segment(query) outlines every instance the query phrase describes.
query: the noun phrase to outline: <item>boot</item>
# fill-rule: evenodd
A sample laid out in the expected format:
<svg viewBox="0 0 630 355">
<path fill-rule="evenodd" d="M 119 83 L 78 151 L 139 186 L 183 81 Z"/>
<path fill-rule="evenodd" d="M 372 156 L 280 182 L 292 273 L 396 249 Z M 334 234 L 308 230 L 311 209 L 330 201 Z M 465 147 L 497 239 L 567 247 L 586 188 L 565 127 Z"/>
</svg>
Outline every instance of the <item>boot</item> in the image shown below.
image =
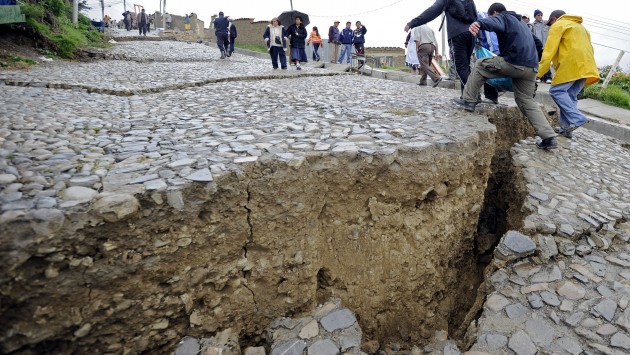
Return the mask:
<svg viewBox="0 0 630 355">
<path fill-rule="evenodd" d="M 226 55 L 224 51 L 221 51 L 221 55 L 220 59 L 225 59 L 226 57 Z"/>
</svg>

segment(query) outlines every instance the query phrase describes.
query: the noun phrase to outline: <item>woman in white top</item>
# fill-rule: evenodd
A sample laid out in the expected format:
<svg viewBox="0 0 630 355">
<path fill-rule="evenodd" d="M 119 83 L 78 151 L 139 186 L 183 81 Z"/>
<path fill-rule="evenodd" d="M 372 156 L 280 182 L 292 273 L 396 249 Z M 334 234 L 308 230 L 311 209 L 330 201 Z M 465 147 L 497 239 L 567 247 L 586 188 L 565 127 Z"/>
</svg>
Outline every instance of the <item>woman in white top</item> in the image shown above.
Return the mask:
<svg viewBox="0 0 630 355">
<path fill-rule="evenodd" d="M 287 63 L 285 51 L 286 49 L 287 33 L 283 26 L 279 22 L 278 18 L 273 18 L 267 27 L 263 36 L 263 37 L 266 42 L 272 61 L 273 69 L 278 69 L 278 57 L 280 60 L 281 68 L 286 71 L 287 67 Z"/>
<path fill-rule="evenodd" d="M 411 29 L 407 36 L 407 41 L 405 42 L 406 50 L 406 65 L 412 68 L 413 72 L 415 73 L 420 63 L 418 58 L 415 39 L 413 35 L 413 31 Z"/>
</svg>

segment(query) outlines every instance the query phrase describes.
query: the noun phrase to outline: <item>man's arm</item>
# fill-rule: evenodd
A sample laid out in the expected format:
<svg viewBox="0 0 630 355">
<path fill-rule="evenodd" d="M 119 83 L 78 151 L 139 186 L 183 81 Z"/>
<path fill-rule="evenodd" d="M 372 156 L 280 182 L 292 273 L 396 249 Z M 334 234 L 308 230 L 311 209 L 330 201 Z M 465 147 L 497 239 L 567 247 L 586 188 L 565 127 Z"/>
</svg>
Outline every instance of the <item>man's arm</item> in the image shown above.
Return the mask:
<svg viewBox="0 0 630 355">
<path fill-rule="evenodd" d="M 367 31 L 366 27 L 364 26 L 363 25 L 361 31 L 362 35 L 365 35 Z"/>
<path fill-rule="evenodd" d="M 332 43 L 334 40 L 333 26 L 331 26 L 329 27 L 328 38 L 328 43 Z"/>
<path fill-rule="evenodd" d="M 501 16 L 490 16 L 490 17 L 479 19 L 475 22 L 479 23 L 480 30 L 495 32 L 506 32 L 506 26 L 504 18 Z"/>
<path fill-rule="evenodd" d="M 425 24 L 433 20 L 439 16 L 444 11 L 446 4 L 447 0 L 436 0 L 433 5 L 428 8 L 422 13 L 418 16 L 410 21 L 406 26 L 405 31 L 407 31 L 412 28 Z"/>
<path fill-rule="evenodd" d="M 563 32 L 564 29 L 557 25 L 552 26 L 543 51 L 541 60 L 540 60 L 537 77 L 541 77 L 545 75 L 550 69 L 551 62 L 554 57 L 558 51 Z"/>
</svg>

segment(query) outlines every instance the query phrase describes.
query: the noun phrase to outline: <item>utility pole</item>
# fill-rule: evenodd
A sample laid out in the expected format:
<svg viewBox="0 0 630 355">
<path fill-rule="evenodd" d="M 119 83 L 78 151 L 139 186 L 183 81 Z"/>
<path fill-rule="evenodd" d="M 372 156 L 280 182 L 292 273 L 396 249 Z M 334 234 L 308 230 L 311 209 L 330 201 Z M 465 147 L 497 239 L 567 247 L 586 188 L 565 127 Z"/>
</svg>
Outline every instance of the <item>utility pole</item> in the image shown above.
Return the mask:
<svg viewBox="0 0 630 355">
<path fill-rule="evenodd" d="M 78 22 L 78 10 L 79 0 L 73 0 L 73 15 L 72 20 L 73 24 L 77 24 Z"/>
<path fill-rule="evenodd" d="M 100 0 L 102 12 L 101 21 L 103 21 L 105 17 L 104 10 L 105 5 L 104 4 L 104 0 Z"/>
<path fill-rule="evenodd" d="M 442 52 L 442 56 L 439 60 L 440 64 L 442 64 L 446 54 L 446 28 L 443 27 L 441 33 L 442 31 L 442 47 L 440 51 L 441 54 Z M 442 23 L 444 23 L 444 20 L 445 14 L 443 14 Z"/>
<path fill-rule="evenodd" d="M 127 10 L 126 5 L 126 0 L 123 0 L 124 8 L 124 12 L 128 11 Z"/>
<path fill-rule="evenodd" d="M 162 9 L 163 29 L 166 30 L 166 13 L 165 8 L 166 4 L 166 0 L 160 0 L 163 1 Z"/>
<path fill-rule="evenodd" d="M 618 66 L 625 53 L 622 49 L 620 52 L 616 60 L 612 66 L 604 82 L 600 91 L 600 95 L 602 93 L 607 86 L 615 72 Z"/>
<path fill-rule="evenodd" d="M 293 11 L 293 7 L 292 0 L 290 0 L 291 8 L 292 12 Z"/>
</svg>

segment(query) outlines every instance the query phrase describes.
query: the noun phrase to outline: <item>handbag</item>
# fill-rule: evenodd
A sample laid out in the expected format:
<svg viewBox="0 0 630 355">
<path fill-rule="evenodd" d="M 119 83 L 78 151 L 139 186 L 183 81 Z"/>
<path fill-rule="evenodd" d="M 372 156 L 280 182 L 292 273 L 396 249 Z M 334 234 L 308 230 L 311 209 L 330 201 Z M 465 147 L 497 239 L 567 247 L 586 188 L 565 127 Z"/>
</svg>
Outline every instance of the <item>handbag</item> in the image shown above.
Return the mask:
<svg viewBox="0 0 630 355">
<path fill-rule="evenodd" d="M 499 90 L 513 92 L 512 78 L 491 78 L 486 81 L 486 83 L 494 87 Z M 496 56 L 497 55 L 480 45 L 476 45 L 475 54 L 478 60 L 479 59 Z"/>
</svg>

